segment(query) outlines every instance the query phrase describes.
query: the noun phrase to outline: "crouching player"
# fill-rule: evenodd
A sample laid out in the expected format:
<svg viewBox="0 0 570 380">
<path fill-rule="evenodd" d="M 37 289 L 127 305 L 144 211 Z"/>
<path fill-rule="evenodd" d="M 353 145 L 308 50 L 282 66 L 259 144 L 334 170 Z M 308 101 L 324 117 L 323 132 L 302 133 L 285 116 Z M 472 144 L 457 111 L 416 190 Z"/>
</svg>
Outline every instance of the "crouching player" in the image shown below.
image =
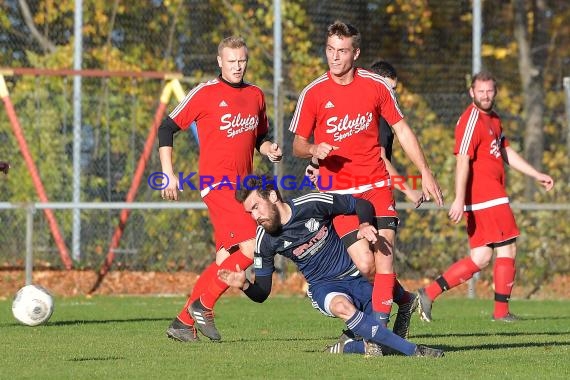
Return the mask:
<svg viewBox="0 0 570 380">
<path fill-rule="evenodd" d="M 372 225 L 374 211 L 371 203 L 363 199 L 355 199 L 350 195 L 311 193 L 284 203 L 275 182 L 265 177 L 249 176 L 245 185 L 236 192 L 236 198 L 258 224 L 254 257 L 255 279 L 253 283 L 246 279 L 245 272 L 236 267 L 236 271 L 225 269 L 218 270 L 218 277 L 229 285 L 241 289 L 252 300 L 260 303 L 266 300 L 271 291 L 275 255 L 279 254 L 292 260 L 309 283 L 308 293 L 313 305 L 325 315 L 342 319 L 353 333 L 364 338 L 357 341 L 344 336 L 329 349 L 332 353 L 360 353 L 377 356 L 388 352 L 399 352 L 409 356 L 419 356 L 440 357 L 444 355 L 442 350 L 414 344 L 396 335 L 373 317 L 371 304 L 372 286 L 368 280 L 361 276 L 332 226 L 332 217 L 341 214 L 357 214 L 360 222 L 358 238 L 365 238 L 373 244 L 377 239 L 377 231 Z"/>
</svg>

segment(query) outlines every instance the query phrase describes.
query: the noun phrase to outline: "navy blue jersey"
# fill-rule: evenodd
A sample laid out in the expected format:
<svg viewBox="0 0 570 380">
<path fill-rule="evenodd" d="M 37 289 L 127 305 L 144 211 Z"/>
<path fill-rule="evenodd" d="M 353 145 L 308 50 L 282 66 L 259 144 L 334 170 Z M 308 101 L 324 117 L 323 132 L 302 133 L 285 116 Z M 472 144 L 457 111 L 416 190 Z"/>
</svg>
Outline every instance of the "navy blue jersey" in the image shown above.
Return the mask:
<svg viewBox="0 0 570 380">
<path fill-rule="evenodd" d="M 331 225 L 333 216 L 341 214 L 355 214 L 356 199 L 349 195 L 344 195 L 329 193 L 312 193 L 294 199 L 288 202 L 292 211 L 291 218 L 276 235 L 272 235 L 265 231 L 260 225 L 257 230 L 254 264 L 256 276 L 267 276 L 272 274 L 274 270 L 274 256 L 279 254 L 290 259 L 294 262 L 309 284 L 338 279 L 355 274 L 357 270 L 338 235 Z"/>
</svg>

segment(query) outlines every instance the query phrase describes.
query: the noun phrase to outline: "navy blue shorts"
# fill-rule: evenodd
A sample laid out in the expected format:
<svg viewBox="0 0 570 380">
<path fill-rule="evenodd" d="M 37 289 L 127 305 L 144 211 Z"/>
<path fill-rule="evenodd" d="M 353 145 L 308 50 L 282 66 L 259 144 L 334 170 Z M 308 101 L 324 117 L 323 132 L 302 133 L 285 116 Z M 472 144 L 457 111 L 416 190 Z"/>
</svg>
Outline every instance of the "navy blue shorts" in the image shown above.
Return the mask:
<svg viewBox="0 0 570 380">
<path fill-rule="evenodd" d="M 313 307 L 317 309 L 326 316 L 334 317 L 329 309 L 330 301 L 335 295 L 344 295 L 353 303 L 358 310 L 368 314 L 372 313 L 372 286 L 368 280 L 361 276 L 349 277 L 339 280 L 320 283 L 314 285 L 310 285 L 307 293 L 312 302 Z"/>
</svg>

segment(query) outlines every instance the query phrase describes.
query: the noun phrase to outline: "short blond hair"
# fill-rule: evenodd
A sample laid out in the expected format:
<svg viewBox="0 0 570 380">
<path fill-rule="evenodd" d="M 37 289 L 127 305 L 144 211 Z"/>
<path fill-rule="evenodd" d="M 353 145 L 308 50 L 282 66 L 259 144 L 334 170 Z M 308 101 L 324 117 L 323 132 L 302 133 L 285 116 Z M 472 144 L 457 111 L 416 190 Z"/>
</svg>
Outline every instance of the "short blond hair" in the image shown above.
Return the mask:
<svg viewBox="0 0 570 380">
<path fill-rule="evenodd" d="M 227 48 L 236 49 L 238 48 L 245 47 L 247 51 L 247 46 L 245 41 L 242 37 L 232 36 L 230 37 L 224 38 L 220 43 L 218 47 L 218 55 L 221 56 L 223 48 Z"/>
</svg>

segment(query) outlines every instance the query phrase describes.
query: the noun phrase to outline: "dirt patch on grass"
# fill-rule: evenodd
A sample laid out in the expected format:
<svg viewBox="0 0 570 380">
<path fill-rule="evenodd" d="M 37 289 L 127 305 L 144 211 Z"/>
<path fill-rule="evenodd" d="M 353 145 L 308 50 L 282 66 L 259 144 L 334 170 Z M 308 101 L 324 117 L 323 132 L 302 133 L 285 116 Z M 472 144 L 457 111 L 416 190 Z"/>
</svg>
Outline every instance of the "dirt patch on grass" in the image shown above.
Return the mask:
<svg viewBox="0 0 570 380">
<path fill-rule="evenodd" d="M 155 272 L 111 271 L 104 278 L 97 290 L 91 294 L 98 295 L 186 295 L 191 291 L 199 276 L 198 274 L 189 272 L 177 272 L 173 273 Z M 93 287 L 97 280 L 97 273 L 93 271 L 80 271 L 76 270 L 66 271 L 38 270 L 33 272 L 33 283 L 44 286 L 57 296 L 73 296 L 90 294 Z M 25 272 L 14 270 L 0 270 L 0 297 L 4 298 L 11 297 L 25 284 Z M 276 276 L 274 281 L 273 292 L 281 294 L 302 294 L 305 282 L 303 277 L 298 274 L 294 274 L 283 280 Z M 229 289 L 228 294 L 241 294 L 238 289 Z"/>
<path fill-rule="evenodd" d="M 171 273 L 151 272 L 111 271 L 106 276 L 99 287 L 93 294 L 138 295 L 185 295 L 189 293 L 198 277 L 197 273 L 181 272 Z M 55 296 L 73 296 L 89 294 L 97 279 L 97 273 L 93 271 L 79 271 L 75 270 L 67 271 L 38 270 L 33 272 L 33 282 L 43 286 L 50 290 Z M 557 275 L 532 296 L 533 299 L 570 299 L 570 276 L 563 276 Z M 13 297 L 19 288 L 25 284 L 25 271 L 13 270 L 0 270 L 0 297 L 4 299 Z M 297 272 L 283 279 L 275 276 L 273 284 L 273 294 L 294 295 L 303 295 L 306 288 L 306 284 L 303 277 Z M 493 289 L 492 282 L 486 281 L 478 281 L 475 290 L 478 298 L 493 299 Z M 410 291 L 429 284 L 430 280 L 409 280 L 401 279 L 402 284 Z M 531 289 L 515 283 L 512 298 L 526 298 Z M 448 296 L 464 297 L 467 293 L 468 286 L 464 284 L 448 292 Z M 240 290 L 230 289 L 227 294 L 232 295 L 241 294 Z"/>
</svg>

